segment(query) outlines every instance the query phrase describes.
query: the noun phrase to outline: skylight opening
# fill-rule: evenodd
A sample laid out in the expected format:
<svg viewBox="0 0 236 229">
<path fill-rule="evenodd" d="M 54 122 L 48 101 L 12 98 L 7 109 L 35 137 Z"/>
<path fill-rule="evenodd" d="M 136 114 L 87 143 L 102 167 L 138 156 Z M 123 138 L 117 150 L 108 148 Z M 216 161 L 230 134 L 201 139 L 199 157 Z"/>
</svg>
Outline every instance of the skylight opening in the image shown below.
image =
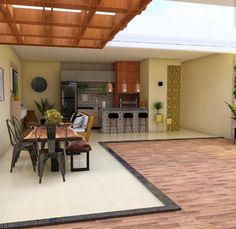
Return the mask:
<svg viewBox="0 0 236 229">
<path fill-rule="evenodd" d="M 43 7 L 32 6 L 22 5 L 13 5 L 13 8 L 29 9 L 36 10 L 43 10 Z"/>
<path fill-rule="evenodd" d="M 53 9 L 53 11 L 67 12 L 80 13 L 81 13 L 81 10 L 72 9 L 58 8 L 45 7 L 45 10 L 50 11 Z M 13 8 L 29 9 L 36 10 L 44 10 L 44 7 L 31 6 L 23 5 L 13 5 Z"/>
<path fill-rule="evenodd" d="M 81 13 L 81 10 L 71 9 L 57 8 L 53 8 L 54 11 L 69 12 L 77 13 Z"/>
<path fill-rule="evenodd" d="M 234 6 L 227 6 L 208 4 L 200 4 L 187 2 L 160 0 L 155 0 L 150 3 L 144 12 L 133 19 L 124 30 L 120 31 L 109 44 L 121 47 L 127 44 L 132 45 L 132 47 L 150 46 L 155 47 L 163 46 L 169 48 L 174 46 L 183 48 L 191 46 L 195 48 L 212 48 L 217 47 L 217 49 L 224 49 L 232 48 L 236 49 L 236 12 Z"/>
<path fill-rule="evenodd" d="M 35 6 L 19 5 L 13 5 L 13 8 L 29 9 L 34 10 L 44 10 L 44 9 L 48 11 L 51 11 L 52 9 L 51 7 L 44 7 L 46 8 L 42 7 Z M 53 8 L 53 12 L 54 11 L 64 12 L 81 13 L 81 10 L 73 9 L 57 8 Z M 113 12 L 98 11 L 97 10 L 95 14 L 102 15 L 108 15 L 113 16 L 117 14 Z"/>
<path fill-rule="evenodd" d="M 117 14 L 113 12 L 106 12 L 100 11 L 96 11 L 95 15 L 96 14 L 103 15 L 108 15 L 113 16 Z"/>
</svg>

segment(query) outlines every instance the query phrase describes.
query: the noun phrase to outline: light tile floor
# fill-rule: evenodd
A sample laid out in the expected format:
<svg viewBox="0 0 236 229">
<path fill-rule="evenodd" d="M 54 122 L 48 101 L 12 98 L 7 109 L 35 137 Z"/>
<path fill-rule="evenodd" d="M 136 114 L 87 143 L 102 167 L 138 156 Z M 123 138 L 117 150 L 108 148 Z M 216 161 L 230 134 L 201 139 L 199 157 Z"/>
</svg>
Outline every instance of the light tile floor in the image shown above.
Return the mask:
<svg viewBox="0 0 236 229">
<path fill-rule="evenodd" d="M 0 202 L 2 207 L 0 209 L 0 223 L 12 222 L 57 217 L 122 210 L 158 206 L 164 205 L 155 197 L 131 174 L 97 142 L 102 141 L 142 140 L 155 139 L 190 138 L 202 138 L 211 136 L 186 130 L 182 130 L 178 132 L 166 133 L 147 133 L 125 134 L 101 134 L 96 130 L 92 132 L 90 143 L 92 147 L 91 158 L 91 171 L 70 173 L 69 156 L 67 159 L 67 165 L 66 182 L 63 183 L 60 173 L 54 173 L 50 172 L 50 161 L 44 173 L 42 184 L 38 184 L 38 178 L 37 173 L 33 172 L 29 157 L 27 153 L 23 152 L 12 173 L 9 173 L 12 147 L 0 158 L 0 178 L 1 182 L 0 195 Z"/>
</svg>

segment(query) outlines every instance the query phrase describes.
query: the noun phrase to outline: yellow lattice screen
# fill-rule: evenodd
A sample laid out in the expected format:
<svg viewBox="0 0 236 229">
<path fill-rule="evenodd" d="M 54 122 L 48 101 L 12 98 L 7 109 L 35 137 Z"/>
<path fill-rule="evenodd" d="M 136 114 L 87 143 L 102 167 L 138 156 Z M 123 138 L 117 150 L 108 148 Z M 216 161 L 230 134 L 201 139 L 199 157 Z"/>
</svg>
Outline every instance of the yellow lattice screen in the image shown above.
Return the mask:
<svg viewBox="0 0 236 229">
<path fill-rule="evenodd" d="M 181 70 L 180 66 L 176 65 L 169 65 L 167 71 L 168 71 L 167 76 L 167 117 L 168 117 L 172 118 L 173 122 L 171 128 L 172 131 L 178 131 L 180 128 L 180 80 Z"/>
</svg>

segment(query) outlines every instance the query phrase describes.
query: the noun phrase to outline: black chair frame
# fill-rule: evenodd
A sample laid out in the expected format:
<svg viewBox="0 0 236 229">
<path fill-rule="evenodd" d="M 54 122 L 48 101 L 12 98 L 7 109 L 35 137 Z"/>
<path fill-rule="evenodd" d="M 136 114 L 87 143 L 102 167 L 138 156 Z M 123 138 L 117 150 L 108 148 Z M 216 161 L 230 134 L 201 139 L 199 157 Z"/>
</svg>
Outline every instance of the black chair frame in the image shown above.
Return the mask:
<svg viewBox="0 0 236 229">
<path fill-rule="evenodd" d="M 64 183 L 65 181 L 65 149 L 67 141 L 67 127 L 65 126 L 57 126 L 53 124 L 52 125 L 48 125 L 39 127 L 36 127 L 35 133 L 35 137 L 39 143 L 40 137 L 37 133 L 38 133 L 39 128 L 45 128 L 46 126 L 47 134 L 47 142 L 48 148 L 46 149 L 39 149 L 39 144 L 37 144 L 38 146 L 39 158 L 38 163 L 38 167 L 39 183 L 43 182 L 42 181 L 42 178 L 46 163 L 49 158 L 51 159 L 55 159 L 58 163 L 59 167 L 63 180 Z M 57 128 L 63 128 L 65 133 L 64 146 L 63 148 L 60 148 L 59 142 L 56 139 L 56 132 Z"/>
<path fill-rule="evenodd" d="M 29 142 L 25 142 L 20 133 L 20 130 L 16 127 L 16 123 L 9 119 L 7 119 L 6 122 L 10 139 L 10 142 L 13 147 L 13 152 L 12 156 L 10 172 L 12 172 L 18 159 L 20 156 L 21 151 L 24 150 L 29 152 L 32 164 L 32 165 L 35 172 L 35 167 L 37 163 L 37 148 L 35 144 L 36 143 Z"/>
</svg>

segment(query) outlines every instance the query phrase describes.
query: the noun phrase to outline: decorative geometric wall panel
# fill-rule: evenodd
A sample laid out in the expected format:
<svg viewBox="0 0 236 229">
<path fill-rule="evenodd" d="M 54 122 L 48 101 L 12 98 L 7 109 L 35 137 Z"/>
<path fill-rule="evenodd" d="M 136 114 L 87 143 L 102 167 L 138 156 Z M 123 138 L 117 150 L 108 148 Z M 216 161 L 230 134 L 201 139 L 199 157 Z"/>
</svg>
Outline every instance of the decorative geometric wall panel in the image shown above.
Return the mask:
<svg viewBox="0 0 236 229">
<path fill-rule="evenodd" d="M 114 64 L 112 63 L 96 63 L 78 62 L 74 61 L 74 62 L 69 61 L 67 62 L 61 62 L 61 70 L 74 70 L 79 71 L 77 70 L 84 71 L 114 71 Z"/>
<path fill-rule="evenodd" d="M 180 128 L 180 80 L 181 70 L 180 66 L 176 65 L 169 65 L 167 71 L 167 117 L 168 117 L 172 118 L 172 122 L 173 122 L 171 127 L 172 131 L 178 131 Z"/>
<path fill-rule="evenodd" d="M 52 46 L 101 49 L 120 31 L 124 29 L 131 20 L 137 15 L 141 14 L 152 0 L 0 0 L 0 44 L 36 45 L 43 46 Z"/>
</svg>

